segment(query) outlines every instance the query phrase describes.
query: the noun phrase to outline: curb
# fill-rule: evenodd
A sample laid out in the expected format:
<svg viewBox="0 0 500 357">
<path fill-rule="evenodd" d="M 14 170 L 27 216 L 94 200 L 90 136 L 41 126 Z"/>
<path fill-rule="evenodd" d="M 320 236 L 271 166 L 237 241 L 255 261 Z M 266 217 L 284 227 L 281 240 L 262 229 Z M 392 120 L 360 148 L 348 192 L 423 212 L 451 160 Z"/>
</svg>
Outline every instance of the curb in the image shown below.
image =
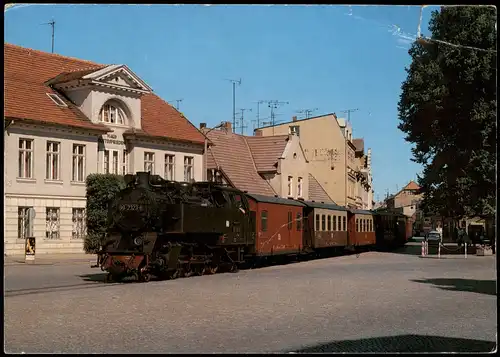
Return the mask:
<svg viewBox="0 0 500 357">
<path fill-rule="evenodd" d="M 88 264 L 93 264 L 97 261 L 96 257 L 89 256 L 88 258 L 84 258 L 70 259 L 72 258 L 65 259 L 61 259 L 53 258 L 55 259 L 45 258 L 37 258 L 33 261 L 26 261 L 22 258 L 4 259 L 4 266 L 27 265 L 58 265 L 62 264 L 67 265 L 73 265 L 85 263 Z"/>
</svg>

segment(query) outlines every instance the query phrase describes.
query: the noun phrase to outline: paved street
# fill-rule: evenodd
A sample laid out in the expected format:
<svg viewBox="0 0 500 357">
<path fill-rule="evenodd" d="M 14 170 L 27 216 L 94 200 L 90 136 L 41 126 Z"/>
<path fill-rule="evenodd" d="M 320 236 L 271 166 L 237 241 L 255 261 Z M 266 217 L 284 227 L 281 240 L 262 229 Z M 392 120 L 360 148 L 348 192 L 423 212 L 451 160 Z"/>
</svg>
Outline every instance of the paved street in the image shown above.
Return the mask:
<svg viewBox="0 0 500 357">
<path fill-rule="evenodd" d="M 440 259 L 422 259 L 415 255 L 386 253 L 366 253 L 359 256 L 347 256 L 240 272 L 159 282 L 106 285 L 82 276 L 101 273 L 100 269 L 90 269 L 89 263 L 44 265 L 11 265 L 5 267 L 5 347 L 8 352 L 138 353 L 193 352 L 272 352 L 287 351 L 302 352 L 333 351 L 488 351 L 495 345 L 497 325 L 496 266 L 495 257 L 451 256 Z"/>
</svg>

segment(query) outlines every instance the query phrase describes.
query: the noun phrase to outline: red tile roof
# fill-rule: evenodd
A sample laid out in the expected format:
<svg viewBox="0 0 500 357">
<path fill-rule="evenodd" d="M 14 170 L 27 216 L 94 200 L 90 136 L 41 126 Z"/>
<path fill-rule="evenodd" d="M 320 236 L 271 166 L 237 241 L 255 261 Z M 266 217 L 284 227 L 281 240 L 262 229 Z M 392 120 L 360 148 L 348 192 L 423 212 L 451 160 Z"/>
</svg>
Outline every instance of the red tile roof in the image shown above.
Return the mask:
<svg viewBox="0 0 500 357">
<path fill-rule="evenodd" d="M 4 90 L 4 117 L 24 119 L 48 123 L 91 129 L 107 130 L 105 126 L 92 123 L 79 109 L 59 93 L 60 97 L 65 101 L 68 107 L 58 107 L 45 93 L 58 93 L 43 83 L 60 75 L 65 78 L 78 78 L 93 71 L 105 67 L 105 65 L 83 60 L 57 55 L 9 44 L 4 44 Z M 147 94 L 142 97 L 141 103 L 142 113 L 142 134 L 152 136 L 198 143 L 204 143 L 204 137 L 198 129 L 193 125 L 178 111 L 155 94 Z"/>
<path fill-rule="evenodd" d="M 329 196 L 322 186 L 321 185 L 316 179 L 313 175 L 309 174 L 309 200 L 313 200 L 317 202 L 331 203 L 335 203 Z"/>
<path fill-rule="evenodd" d="M 209 155 L 207 158 L 207 168 L 221 168 L 234 186 L 241 190 L 251 193 L 272 196 L 276 194 L 268 182 L 261 177 L 258 172 L 252 156 L 252 153 L 245 137 L 222 129 L 223 130 L 211 130 L 207 135 L 214 145 L 209 148 Z"/>
<path fill-rule="evenodd" d="M 413 181 L 413 180 L 409 182 L 403 189 L 404 190 L 419 190 L 420 188 L 421 187 L 417 184 Z"/>
<path fill-rule="evenodd" d="M 244 137 L 249 146 L 258 172 L 275 172 L 277 169 L 277 165 L 278 159 L 282 156 L 288 141 L 288 135 L 281 135 L 277 136 L 262 136 Z"/>
</svg>

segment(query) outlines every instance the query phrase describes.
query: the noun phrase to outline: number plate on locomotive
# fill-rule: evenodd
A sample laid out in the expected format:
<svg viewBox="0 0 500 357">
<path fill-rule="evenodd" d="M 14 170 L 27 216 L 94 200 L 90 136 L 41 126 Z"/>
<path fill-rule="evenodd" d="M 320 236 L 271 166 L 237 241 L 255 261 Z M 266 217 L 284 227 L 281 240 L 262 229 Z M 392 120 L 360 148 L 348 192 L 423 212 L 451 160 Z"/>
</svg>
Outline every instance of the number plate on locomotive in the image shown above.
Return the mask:
<svg viewBox="0 0 500 357">
<path fill-rule="evenodd" d="M 137 204 L 122 204 L 119 206 L 119 210 L 122 211 L 139 211 L 141 210 L 141 206 Z"/>
</svg>

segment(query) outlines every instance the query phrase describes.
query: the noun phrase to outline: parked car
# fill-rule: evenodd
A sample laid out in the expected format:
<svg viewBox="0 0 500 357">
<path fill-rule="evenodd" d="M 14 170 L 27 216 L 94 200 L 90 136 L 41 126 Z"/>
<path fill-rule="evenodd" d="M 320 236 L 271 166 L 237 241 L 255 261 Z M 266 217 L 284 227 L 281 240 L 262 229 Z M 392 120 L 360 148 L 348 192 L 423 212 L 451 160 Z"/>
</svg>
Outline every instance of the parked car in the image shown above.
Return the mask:
<svg viewBox="0 0 500 357">
<path fill-rule="evenodd" d="M 432 230 L 428 232 L 425 237 L 425 240 L 429 242 L 437 242 L 441 243 L 442 241 L 442 236 L 439 231 L 434 230 Z"/>
</svg>

